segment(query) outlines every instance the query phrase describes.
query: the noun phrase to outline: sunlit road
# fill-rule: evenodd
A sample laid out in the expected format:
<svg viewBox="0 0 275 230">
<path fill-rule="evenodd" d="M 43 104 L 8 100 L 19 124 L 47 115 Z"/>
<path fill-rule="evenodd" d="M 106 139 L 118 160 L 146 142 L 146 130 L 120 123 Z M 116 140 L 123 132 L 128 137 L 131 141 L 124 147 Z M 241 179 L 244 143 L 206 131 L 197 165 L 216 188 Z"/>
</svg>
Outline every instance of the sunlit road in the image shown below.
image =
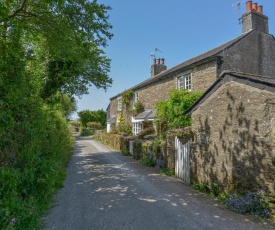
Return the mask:
<svg viewBox="0 0 275 230">
<path fill-rule="evenodd" d="M 93 229 L 98 230 L 111 229 L 126 230 L 159 230 L 182 229 L 187 230 L 192 229 L 196 230 L 205 229 L 234 229 L 238 230 L 267 229 L 275 229 L 269 224 L 265 225 L 263 221 L 255 223 L 253 218 L 233 213 L 227 210 L 206 195 L 196 192 L 175 178 L 155 174 L 153 168 L 148 168 L 141 165 L 131 157 L 123 156 L 98 142 L 87 138 L 77 137 L 74 155 L 67 170 L 67 177 L 64 188 L 59 191 L 55 198 L 55 205 L 44 218 L 46 225 L 46 229 L 69 230 L 88 230 Z"/>
</svg>

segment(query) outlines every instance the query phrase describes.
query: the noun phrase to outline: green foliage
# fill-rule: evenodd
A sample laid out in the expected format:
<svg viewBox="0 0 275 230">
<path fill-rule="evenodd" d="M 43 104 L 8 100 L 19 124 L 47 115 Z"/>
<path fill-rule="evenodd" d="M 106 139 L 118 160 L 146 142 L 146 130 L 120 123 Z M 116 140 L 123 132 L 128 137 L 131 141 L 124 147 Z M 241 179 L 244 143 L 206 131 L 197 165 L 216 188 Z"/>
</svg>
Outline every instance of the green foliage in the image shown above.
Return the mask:
<svg viewBox="0 0 275 230">
<path fill-rule="evenodd" d="M 137 160 L 139 160 L 141 158 L 142 154 L 142 143 L 141 141 L 137 139 L 137 141 L 136 139 L 133 143 L 133 158 Z"/>
<path fill-rule="evenodd" d="M 108 76 L 110 61 L 102 50 L 106 45 L 106 41 L 112 36 L 108 31 L 111 27 L 107 20 L 108 18 L 107 12 L 110 8 L 96 2 L 84 0 L 60 1 L 28 0 L 30 1 L 6 1 L 0 5 L 0 160 L 0 229 L 36 229 L 40 227 L 39 218 L 51 204 L 51 199 L 56 190 L 61 187 L 65 176 L 65 168 L 68 163 L 72 153 L 74 141 L 66 121 L 71 112 L 75 110 L 75 102 L 71 95 L 81 95 L 87 92 L 88 86 L 92 85 L 106 89 L 113 82 Z M 99 114 L 98 122 L 105 126 L 106 114 L 102 110 Z"/>
<path fill-rule="evenodd" d="M 220 193 L 219 186 L 217 183 L 211 183 L 211 193 L 215 196 L 219 196 Z"/>
<path fill-rule="evenodd" d="M 80 131 L 80 136 L 90 136 L 94 134 L 94 131 L 90 129 L 85 128 L 81 128 Z"/>
<path fill-rule="evenodd" d="M 250 192 L 243 196 L 236 194 L 231 194 L 225 199 L 225 203 L 228 208 L 233 211 L 236 212 L 244 214 L 252 214 L 261 217 L 266 218 L 271 216 L 270 208 L 268 203 L 265 199 L 263 192 L 256 193 L 254 192 Z"/>
<path fill-rule="evenodd" d="M 66 94 L 59 92 L 55 93 L 57 94 L 51 96 L 46 102 L 49 105 L 53 107 L 53 109 L 55 109 L 61 111 L 64 116 L 69 120 L 70 116 L 77 110 L 76 100 L 72 97 Z"/>
<path fill-rule="evenodd" d="M 136 101 L 138 102 L 135 102 L 132 111 L 131 109 L 131 113 L 135 116 L 136 116 L 140 113 L 144 111 L 144 106 L 140 101 Z"/>
<path fill-rule="evenodd" d="M 78 115 L 80 119 L 81 125 L 86 128 L 89 121 L 90 122 L 96 122 L 101 124 L 101 126 L 105 126 L 106 122 L 107 116 L 106 112 L 101 109 L 96 111 L 85 110 L 78 112 Z"/>
<path fill-rule="evenodd" d="M 113 134 L 126 133 L 127 135 L 131 135 L 132 133 L 132 128 L 130 124 L 126 124 L 125 122 L 125 118 L 124 118 L 121 113 L 120 116 L 118 120 L 118 125 L 113 127 L 112 126 L 111 133 Z"/>
<path fill-rule="evenodd" d="M 132 90 L 128 90 L 126 91 L 123 93 L 122 93 L 121 97 L 122 95 L 122 104 L 128 106 L 129 106 L 129 105 L 134 94 L 134 91 Z"/>
<path fill-rule="evenodd" d="M 132 134 L 132 130 L 131 125 L 123 124 L 125 123 L 121 123 L 117 126 L 115 126 L 111 128 L 111 132 L 109 132 L 113 134 L 126 133 L 127 135 L 131 135 Z"/>
<path fill-rule="evenodd" d="M 192 188 L 201 192 L 208 193 L 209 191 L 209 189 L 207 185 L 197 182 L 194 182 L 191 186 Z"/>
<path fill-rule="evenodd" d="M 69 121 L 69 125 L 70 124 L 74 126 L 79 127 L 80 126 L 80 122 L 78 121 Z"/>
<path fill-rule="evenodd" d="M 98 130 L 102 128 L 102 125 L 100 123 L 96 122 L 88 122 L 87 125 L 87 127 L 91 129 L 95 129 Z"/>
<path fill-rule="evenodd" d="M 112 35 L 109 31 L 112 27 L 108 22 L 108 12 L 111 8 L 95 1 L 81 0 L 65 1 L 61 0 L 53 1 L 38 0 L 18 1 L 12 1 L 5 1 L 5 4 L 1 4 L 0 13 L 0 36 L 3 41 L 8 42 L 12 41 L 17 38 L 24 38 L 24 56 L 30 63 L 30 72 L 35 68 L 37 72 L 44 73 L 43 81 L 41 81 L 42 89 L 40 89 L 41 97 L 46 100 L 60 91 L 69 95 L 81 95 L 87 92 L 89 84 L 97 87 L 106 89 L 113 81 L 107 76 L 110 68 L 110 60 L 107 58 L 103 49 L 107 46 L 107 40 L 111 39 Z"/>
<path fill-rule="evenodd" d="M 159 173 L 162 174 L 164 174 L 168 176 L 174 176 L 175 174 L 174 170 L 171 170 L 167 168 L 162 168 L 164 169 L 160 169 Z"/>
<path fill-rule="evenodd" d="M 201 93 L 188 92 L 187 90 L 179 90 L 175 89 L 170 92 L 170 99 L 166 101 L 162 101 L 157 103 L 156 106 L 156 120 L 161 124 L 166 122 L 168 127 L 171 128 L 179 128 L 186 127 L 191 125 L 191 120 L 190 116 L 183 116 L 183 114 L 187 109 L 191 107 L 191 105 L 203 94 Z"/>
<path fill-rule="evenodd" d="M 121 150 L 122 155 L 126 156 L 130 156 L 131 155 L 129 150 L 124 148 Z"/>
</svg>

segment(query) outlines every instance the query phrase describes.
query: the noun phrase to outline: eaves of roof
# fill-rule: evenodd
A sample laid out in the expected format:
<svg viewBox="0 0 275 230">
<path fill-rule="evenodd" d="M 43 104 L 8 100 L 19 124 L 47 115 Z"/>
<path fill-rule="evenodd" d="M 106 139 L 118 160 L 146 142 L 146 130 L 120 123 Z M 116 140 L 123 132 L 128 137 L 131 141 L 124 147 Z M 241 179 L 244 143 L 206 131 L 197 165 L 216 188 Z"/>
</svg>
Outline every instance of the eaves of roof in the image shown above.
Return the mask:
<svg viewBox="0 0 275 230">
<path fill-rule="evenodd" d="M 128 89 L 129 90 L 136 90 L 142 87 L 161 81 L 170 77 L 186 69 L 191 68 L 196 65 L 202 64 L 209 61 L 214 60 L 219 56 L 225 51 L 229 49 L 235 45 L 246 37 L 253 33 L 256 30 L 252 30 L 248 32 L 247 32 L 232 40 L 217 47 L 199 55 L 192 58 L 184 62 L 164 71 L 163 71 L 155 76 L 148 79 Z M 110 98 L 110 100 L 115 98 L 121 95 L 122 93 Z"/>
<path fill-rule="evenodd" d="M 256 88 L 269 91 L 275 93 L 275 79 L 258 75 L 236 72 L 224 71 L 219 78 L 195 103 L 186 111 L 185 111 L 183 115 L 190 115 L 205 101 L 220 87 L 224 84 L 231 81 L 234 81 L 242 84 L 249 85 Z"/>
</svg>

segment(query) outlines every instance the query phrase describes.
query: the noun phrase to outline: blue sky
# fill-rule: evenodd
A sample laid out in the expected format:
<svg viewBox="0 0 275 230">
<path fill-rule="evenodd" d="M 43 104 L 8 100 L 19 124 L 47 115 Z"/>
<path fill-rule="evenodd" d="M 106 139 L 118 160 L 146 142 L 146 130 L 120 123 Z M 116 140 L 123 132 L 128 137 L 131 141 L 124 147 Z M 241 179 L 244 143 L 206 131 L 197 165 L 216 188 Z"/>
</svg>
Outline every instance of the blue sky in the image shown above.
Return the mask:
<svg viewBox="0 0 275 230">
<path fill-rule="evenodd" d="M 151 60 L 150 55 L 157 47 L 162 53 L 157 51 L 156 56 L 161 58 L 165 58 L 165 64 L 170 68 L 186 60 L 218 46 L 241 35 L 241 26 L 238 21 L 238 14 L 237 3 L 240 2 L 241 6 L 240 14 L 242 15 L 246 9 L 246 0 L 155 0 L 98 0 L 98 2 L 112 7 L 109 20 L 113 27 L 111 31 L 114 35 L 105 51 L 108 57 L 112 60 L 111 65 L 111 70 L 109 74 L 113 81 L 113 85 L 106 92 L 102 89 L 91 87 L 88 95 L 84 95 L 81 99 L 77 98 L 78 111 L 87 109 L 91 110 L 106 109 L 109 103 L 110 98 L 135 85 L 149 78 L 150 76 L 150 66 Z M 271 34 L 275 35 L 275 0 L 257 0 L 258 5 L 263 5 L 264 15 L 269 16 L 269 30 Z M 76 113 L 73 118 L 77 117 Z"/>
</svg>

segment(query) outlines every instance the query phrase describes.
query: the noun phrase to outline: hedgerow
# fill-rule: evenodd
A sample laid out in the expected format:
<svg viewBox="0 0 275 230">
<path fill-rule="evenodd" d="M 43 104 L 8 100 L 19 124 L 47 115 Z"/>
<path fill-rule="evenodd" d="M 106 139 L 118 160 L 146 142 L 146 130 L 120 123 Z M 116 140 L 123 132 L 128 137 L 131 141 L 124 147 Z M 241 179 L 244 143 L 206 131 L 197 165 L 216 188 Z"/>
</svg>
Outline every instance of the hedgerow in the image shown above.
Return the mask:
<svg viewBox="0 0 275 230">
<path fill-rule="evenodd" d="M 39 89 L 40 79 L 36 77 L 34 72 L 32 73 L 28 71 L 26 62 L 21 58 L 20 49 L 13 50 L 13 46 L 0 48 L 5 48 L 5 55 L 0 55 L 0 163 L 0 229 L 36 229 L 40 227 L 39 216 L 50 206 L 52 196 L 58 187 L 60 188 L 65 177 L 65 167 L 71 156 L 73 148 L 73 140 L 65 118 L 61 111 L 54 109 L 39 97 Z"/>
</svg>

